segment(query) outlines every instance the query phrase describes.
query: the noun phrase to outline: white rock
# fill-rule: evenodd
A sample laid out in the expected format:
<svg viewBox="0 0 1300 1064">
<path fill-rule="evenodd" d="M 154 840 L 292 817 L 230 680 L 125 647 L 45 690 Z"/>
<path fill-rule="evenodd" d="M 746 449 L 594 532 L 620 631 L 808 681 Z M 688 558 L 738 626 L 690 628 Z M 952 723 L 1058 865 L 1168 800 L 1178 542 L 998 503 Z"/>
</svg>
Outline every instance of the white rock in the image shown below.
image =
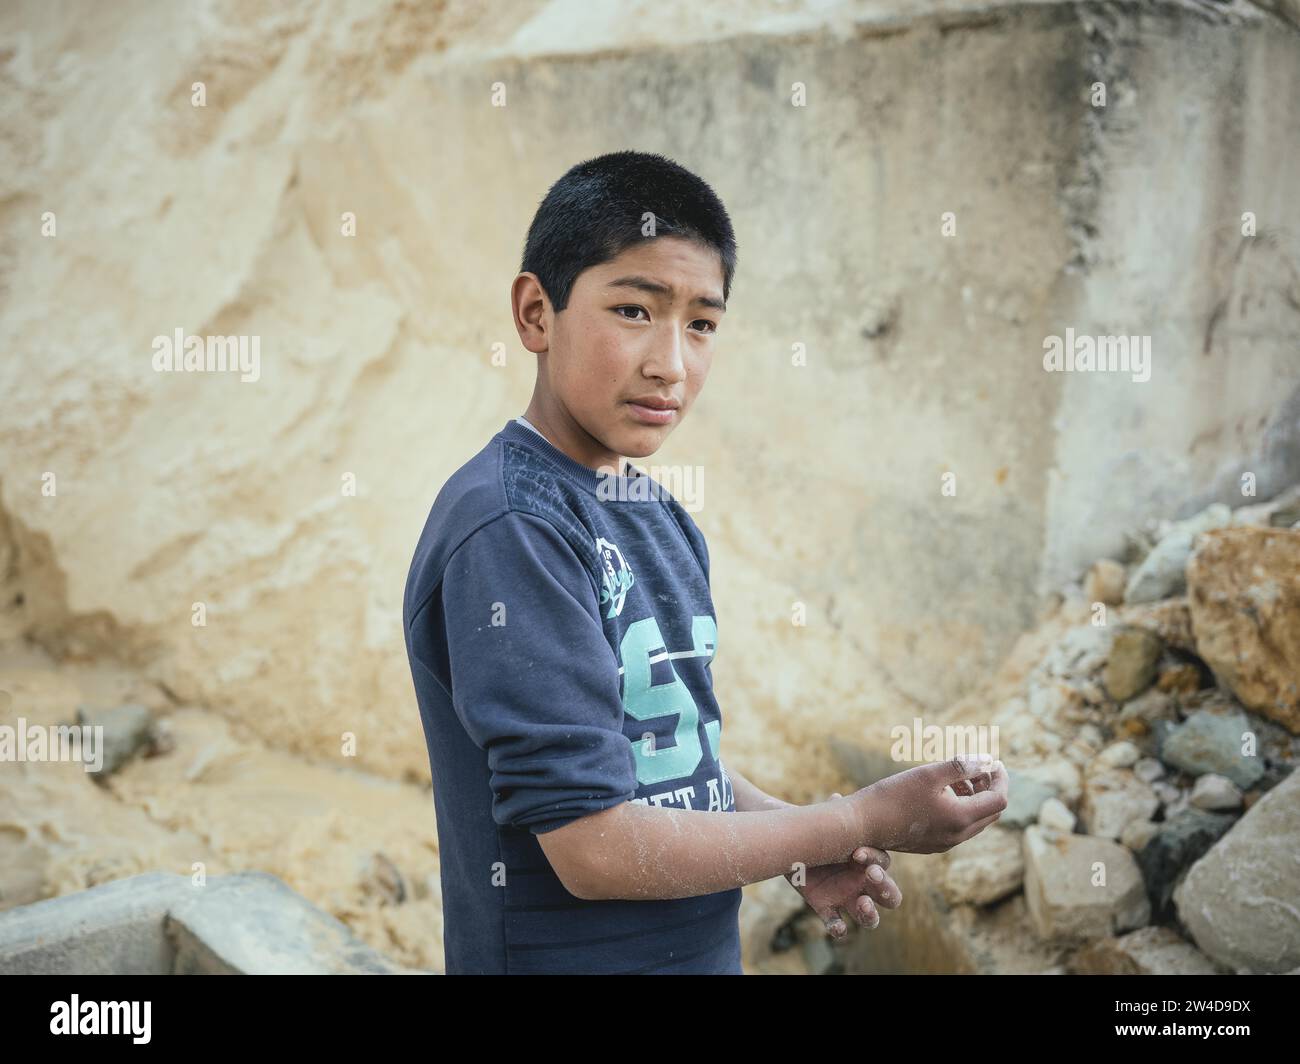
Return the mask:
<svg viewBox="0 0 1300 1064">
<path fill-rule="evenodd" d="M 1020 832 L 990 824 L 984 831 L 949 851 L 946 857 L 947 866 L 942 886 L 943 895 L 952 904 L 988 905 L 1015 892 L 1022 886 L 1024 870 Z"/>
<path fill-rule="evenodd" d="M 1096 763 L 1109 767 L 1122 768 L 1133 766 L 1141 757 L 1141 752 L 1137 746 L 1128 740 L 1122 740 L 1112 744 L 1104 749 L 1097 755 Z"/>
<path fill-rule="evenodd" d="M 1150 908 L 1142 876 L 1131 851 L 1110 840 L 1077 834 L 1067 835 L 1033 824 L 1023 832 L 1025 902 L 1036 931 L 1045 941 L 1086 941 L 1145 926 L 1149 922 Z"/>
<path fill-rule="evenodd" d="M 1118 769 L 1106 769 L 1091 776 L 1086 780 L 1079 813 L 1086 834 L 1114 840 L 1119 838 L 1124 828 L 1130 821 L 1150 819 L 1159 807 L 1159 799 L 1149 786 L 1138 779 L 1129 771 Z"/>
<path fill-rule="evenodd" d="M 1067 806 L 1057 798 L 1050 798 L 1042 803 L 1038 815 L 1038 823 L 1044 827 L 1051 828 L 1066 834 L 1073 833 L 1077 819 Z"/>
<path fill-rule="evenodd" d="M 1201 809 L 1214 811 L 1231 810 L 1242 807 L 1242 791 L 1230 780 L 1225 777 L 1211 773 L 1207 773 L 1197 778 L 1190 794 L 1190 804 Z"/>
<path fill-rule="evenodd" d="M 1058 756 L 1050 760 L 1023 769 L 1022 773 L 1055 789 L 1062 801 L 1073 808 L 1082 796 L 1082 776 L 1078 767 L 1065 757 Z"/>
<path fill-rule="evenodd" d="M 1158 759 L 1147 757 L 1139 760 L 1133 766 L 1134 775 L 1145 783 L 1153 783 L 1165 775 L 1165 767 Z"/>
</svg>

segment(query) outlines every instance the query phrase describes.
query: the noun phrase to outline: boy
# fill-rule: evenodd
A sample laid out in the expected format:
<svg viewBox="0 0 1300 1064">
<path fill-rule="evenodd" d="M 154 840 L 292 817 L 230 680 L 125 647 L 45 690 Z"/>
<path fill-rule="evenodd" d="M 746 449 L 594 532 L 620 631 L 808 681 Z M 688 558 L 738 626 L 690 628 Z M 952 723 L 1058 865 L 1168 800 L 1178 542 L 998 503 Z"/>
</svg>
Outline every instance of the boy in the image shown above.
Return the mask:
<svg viewBox="0 0 1300 1064">
<path fill-rule="evenodd" d="M 930 853 L 969 838 L 1006 807 L 1002 766 L 928 765 L 899 774 L 845 798 L 799 808 L 765 794 L 720 760 L 721 714 L 711 686 L 717 635 L 705 539 L 685 509 L 624 458 L 650 456 L 688 413 L 705 381 L 734 272 L 736 247 L 728 214 L 707 183 L 662 156 L 619 151 L 575 166 L 549 190 L 530 227 L 512 298 L 517 332 L 539 363 L 531 403 L 441 488 L 415 551 L 403 599 L 406 643 L 431 762 L 441 863 L 447 973 L 741 973 L 738 916 L 742 885 L 784 874 L 838 935 L 846 931 L 845 915 L 873 927 L 875 901 L 894 908 L 902 896 L 885 872 L 888 847 Z"/>
</svg>

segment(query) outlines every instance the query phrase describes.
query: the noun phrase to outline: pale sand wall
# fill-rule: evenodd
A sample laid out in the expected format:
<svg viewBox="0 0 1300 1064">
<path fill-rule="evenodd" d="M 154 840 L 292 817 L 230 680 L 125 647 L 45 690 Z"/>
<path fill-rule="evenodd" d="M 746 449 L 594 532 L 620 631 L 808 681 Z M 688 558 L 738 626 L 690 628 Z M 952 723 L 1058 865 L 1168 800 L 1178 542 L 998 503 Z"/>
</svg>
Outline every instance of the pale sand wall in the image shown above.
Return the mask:
<svg viewBox="0 0 1300 1064">
<path fill-rule="evenodd" d="M 864 738 L 953 701 L 996 663 L 1035 614 L 1039 593 L 1119 543 L 1122 528 L 1228 482 L 1243 461 L 1280 485 L 1296 475 L 1297 287 L 1298 170 L 1300 33 L 1249 4 L 1102 9 L 1090 4 L 805 6 L 766 4 L 720 25 L 688 4 L 673 7 L 682 24 L 603 17 L 573 33 L 574 4 L 523 4 L 509 26 L 478 4 L 441 12 L 419 4 L 297 6 L 271 20 L 242 4 L 30 5 L 0 10 L 0 234 L 0 505 L 10 516 L 27 602 L 8 622 L 73 655 L 126 654 L 185 702 L 209 706 L 282 751 L 337 762 L 341 733 L 356 733 L 360 765 L 390 778 L 427 779 L 428 768 L 400 634 L 401 589 L 414 542 L 437 486 L 528 400 L 533 368 L 511 328 L 506 297 L 528 222 L 547 185 L 575 161 L 618 147 L 663 151 L 704 175 L 728 203 L 740 240 L 740 268 L 716 366 L 694 414 L 653 462 L 702 464 L 720 638 L 716 673 L 731 764 L 795 801 L 834 783 L 825 736 Z M 1152 334 L 1157 366 L 1149 384 L 1042 372 L 1042 337 L 1065 329 Z M 260 382 L 150 371 L 152 337 L 185 332 L 261 336 Z M 1263 237 L 1244 246 L 1235 235 L 1241 210 L 1255 210 Z M 1100 117 L 1085 102 L 1094 79 L 1107 78 L 1112 106 Z M 339 236 L 339 214 L 357 212 L 358 237 Z M 44 210 L 58 215 L 58 239 L 38 235 Z M 793 81 L 808 85 L 808 108 L 788 105 Z M 58 474 L 58 498 L 40 497 L 42 472 Z M 939 236 L 939 215 L 956 211 L 958 236 Z M 188 102 L 194 80 L 208 83 L 208 108 Z M 208 604 L 207 628 L 189 625 L 192 602 Z M 939 495 L 944 471 L 958 474 L 958 498 Z M 507 85 L 508 107 L 491 107 L 492 83 Z M 794 601 L 807 604 L 807 627 L 789 624 Z M 792 344 L 807 344 L 808 366 L 790 366 Z M 357 498 L 339 493 L 347 472 L 357 475 Z M 498 341 L 510 352 L 504 369 L 489 361 Z"/>
</svg>

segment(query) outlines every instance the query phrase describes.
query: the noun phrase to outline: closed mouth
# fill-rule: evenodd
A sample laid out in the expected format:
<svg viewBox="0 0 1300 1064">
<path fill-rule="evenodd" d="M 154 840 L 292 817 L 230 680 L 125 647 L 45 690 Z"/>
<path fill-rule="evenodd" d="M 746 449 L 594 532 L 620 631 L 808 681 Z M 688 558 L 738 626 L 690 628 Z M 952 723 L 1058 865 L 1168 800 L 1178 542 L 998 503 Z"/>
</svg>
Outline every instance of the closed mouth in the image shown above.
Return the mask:
<svg viewBox="0 0 1300 1064">
<path fill-rule="evenodd" d="M 679 403 L 675 400 L 656 397 L 643 397 L 638 399 L 628 400 L 631 404 L 655 410 L 674 410 L 679 409 Z"/>
</svg>

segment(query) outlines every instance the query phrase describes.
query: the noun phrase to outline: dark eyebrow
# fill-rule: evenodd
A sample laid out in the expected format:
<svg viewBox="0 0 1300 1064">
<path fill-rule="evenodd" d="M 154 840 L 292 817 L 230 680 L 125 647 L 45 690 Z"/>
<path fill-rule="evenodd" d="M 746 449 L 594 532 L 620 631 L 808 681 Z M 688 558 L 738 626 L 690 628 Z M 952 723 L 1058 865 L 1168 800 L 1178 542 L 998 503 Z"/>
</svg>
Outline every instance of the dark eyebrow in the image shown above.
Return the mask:
<svg viewBox="0 0 1300 1064">
<path fill-rule="evenodd" d="M 608 283 L 606 287 L 629 287 L 657 295 L 671 297 L 675 294 L 675 290 L 672 286 L 659 283 L 641 275 L 632 275 L 619 278 Z M 691 301 L 691 305 L 701 305 L 725 312 L 726 308 L 725 302 L 716 296 L 696 295 Z"/>
</svg>

